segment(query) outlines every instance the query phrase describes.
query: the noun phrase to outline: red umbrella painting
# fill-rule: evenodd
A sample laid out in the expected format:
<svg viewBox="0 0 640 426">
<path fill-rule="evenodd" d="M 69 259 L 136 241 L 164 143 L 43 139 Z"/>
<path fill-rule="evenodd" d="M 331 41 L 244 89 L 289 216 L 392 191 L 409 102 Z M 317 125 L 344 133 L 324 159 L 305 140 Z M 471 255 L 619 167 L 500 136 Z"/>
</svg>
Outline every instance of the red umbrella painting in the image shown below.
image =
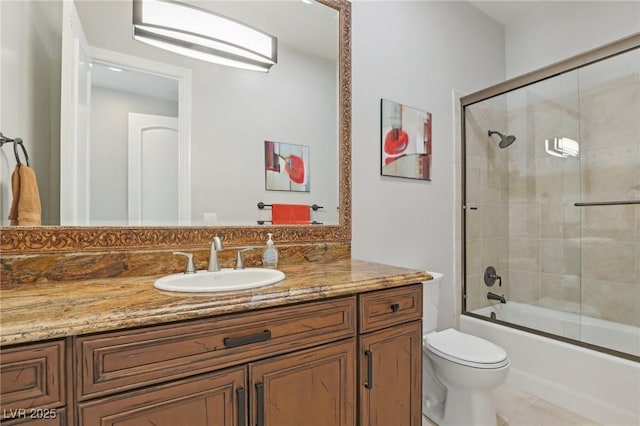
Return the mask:
<svg viewBox="0 0 640 426">
<path fill-rule="evenodd" d="M 289 144 L 270 141 L 265 141 L 265 189 L 272 190 L 310 192 L 309 159 L 309 147 L 301 145 Z"/>
<path fill-rule="evenodd" d="M 381 175 L 424 180 L 430 180 L 431 158 L 432 154 L 431 147 L 431 113 L 425 112 L 388 100 L 381 99 Z"/>
</svg>

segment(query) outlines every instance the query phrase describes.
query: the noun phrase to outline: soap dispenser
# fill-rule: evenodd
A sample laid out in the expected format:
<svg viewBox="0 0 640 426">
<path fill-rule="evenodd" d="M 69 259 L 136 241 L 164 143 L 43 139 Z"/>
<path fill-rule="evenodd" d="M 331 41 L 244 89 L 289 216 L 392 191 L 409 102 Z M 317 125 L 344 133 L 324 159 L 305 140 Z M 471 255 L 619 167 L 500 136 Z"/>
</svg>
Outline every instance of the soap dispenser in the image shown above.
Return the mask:
<svg viewBox="0 0 640 426">
<path fill-rule="evenodd" d="M 268 233 L 268 239 L 266 243 L 266 247 L 263 253 L 262 257 L 263 267 L 273 269 L 277 268 L 278 259 L 279 253 L 272 240 L 272 233 Z"/>
</svg>

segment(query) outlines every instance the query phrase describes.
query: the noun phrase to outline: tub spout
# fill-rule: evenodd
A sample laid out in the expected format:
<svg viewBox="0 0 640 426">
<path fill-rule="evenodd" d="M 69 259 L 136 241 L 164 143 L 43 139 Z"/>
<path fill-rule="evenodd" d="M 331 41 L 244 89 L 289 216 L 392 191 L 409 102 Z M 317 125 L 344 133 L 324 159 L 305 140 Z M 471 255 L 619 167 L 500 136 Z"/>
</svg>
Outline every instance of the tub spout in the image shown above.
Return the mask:
<svg viewBox="0 0 640 426">
<path fill-rule="evenodd" d="M 488 292 L 487 295 L 487 299 L 492 300 L 496 300 L 501 302 L 499 303 L 506 303 L 506 298 L 505 300 L 504 295 L 501 296 L 492 292 Z"/>
</svg>

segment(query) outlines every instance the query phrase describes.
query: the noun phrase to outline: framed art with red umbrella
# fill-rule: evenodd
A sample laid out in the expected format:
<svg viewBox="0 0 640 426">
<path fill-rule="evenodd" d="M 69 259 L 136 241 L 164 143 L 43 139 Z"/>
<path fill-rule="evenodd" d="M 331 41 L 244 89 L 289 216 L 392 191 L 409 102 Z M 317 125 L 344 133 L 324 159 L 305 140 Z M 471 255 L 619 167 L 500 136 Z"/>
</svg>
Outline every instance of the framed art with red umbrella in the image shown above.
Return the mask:
<svg viewBox="0 0 640 426">
<path fill-rule="evenodd" d="M 272 190 L 306 192 L 310 192 L 310 155 L 308 146 L 269 141 L 265 141 L 265 190 Z"/>
<path fill-rule="evenodd" d="M 431 126 L 431 113 L 423 111 L 381 98 L 381 175 L 423 180 L 430 180 L 431 159 L 432 155 Z"/>
</svg>

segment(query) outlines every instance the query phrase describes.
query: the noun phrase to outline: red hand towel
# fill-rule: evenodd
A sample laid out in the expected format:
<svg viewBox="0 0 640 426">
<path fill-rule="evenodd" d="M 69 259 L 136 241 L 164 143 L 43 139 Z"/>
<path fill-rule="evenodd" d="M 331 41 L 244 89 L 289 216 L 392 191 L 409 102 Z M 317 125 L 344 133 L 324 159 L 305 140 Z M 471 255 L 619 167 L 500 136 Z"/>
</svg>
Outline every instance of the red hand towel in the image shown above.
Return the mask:
<svg viewBox="0 0 640 426">
<path fill-rule="evenodd" d="M 272 204 L 272 222 L 274 225 L 281 224 L 310 224 L 310 208 L 308 205 L 288 204 Z"/>
</svg>

